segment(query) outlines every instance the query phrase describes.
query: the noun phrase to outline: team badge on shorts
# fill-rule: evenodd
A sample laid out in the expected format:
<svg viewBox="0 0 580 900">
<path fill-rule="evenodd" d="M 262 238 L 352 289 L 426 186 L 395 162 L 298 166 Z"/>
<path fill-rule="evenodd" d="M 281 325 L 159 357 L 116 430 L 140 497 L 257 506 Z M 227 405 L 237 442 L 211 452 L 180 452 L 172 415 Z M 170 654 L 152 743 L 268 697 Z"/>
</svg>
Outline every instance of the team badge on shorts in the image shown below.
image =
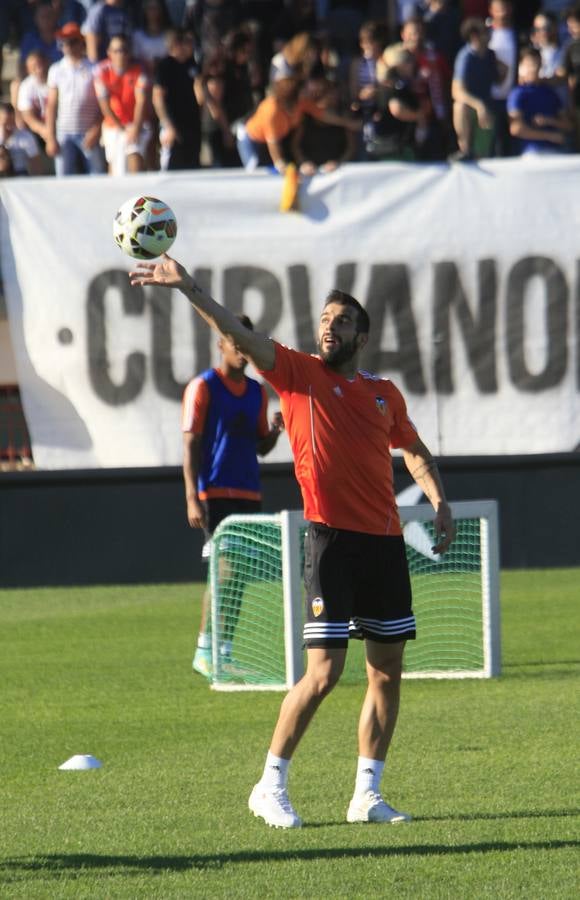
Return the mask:
<svg viewBox="0 0 580 900">
<path fill-rule="evenodd" d="M 387 404 L 384 398 L 380 396 L 376 396 L 375 400 L 377 409 L 383 416 L 386 414 Z"/>
<path fill-rule="evenodd" d="M 320 616 L 324 609 L 324 600 L 320 597 L 315 597 L 311 602 L 311 606 L 313 614 L 316 618 Z"/>
</svg>

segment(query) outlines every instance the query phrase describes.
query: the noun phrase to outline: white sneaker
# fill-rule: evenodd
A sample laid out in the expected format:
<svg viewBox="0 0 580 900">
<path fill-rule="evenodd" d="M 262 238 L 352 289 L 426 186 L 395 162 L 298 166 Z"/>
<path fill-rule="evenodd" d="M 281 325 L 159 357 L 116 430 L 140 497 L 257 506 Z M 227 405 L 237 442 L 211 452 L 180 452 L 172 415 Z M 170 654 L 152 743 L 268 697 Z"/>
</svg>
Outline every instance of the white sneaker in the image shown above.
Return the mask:
<svg viewBox="0 0 580 900">
<path fill-rule="evenodd" d="M 258 783 L 253 789 L 248 802 L 249 809 L 253 812 L 256 817 L 262 817 L 268 826 L 279 828 L 294 828 L 302 826 L 302 821 L 293 808 L 285 788 L 266 788 Z"/>
<path fill-rule="evenodd" d="M 347 814 L 347 821 L 350 823 L 360 822 L 395 823 L 411 821 L 412 817 L 408 814 L 396 810 L 384 801 L 380 793 L 369 790 L 361 796 L 354 796 L 349 806 Z"/>
<path fill-rule="evenodd" d="M 199 648 L 198 646 L 195 653 L 192 665 L 193 670 L 211 680 L 212 672 L 212 658 L 211 649 Z"/>
</svg>

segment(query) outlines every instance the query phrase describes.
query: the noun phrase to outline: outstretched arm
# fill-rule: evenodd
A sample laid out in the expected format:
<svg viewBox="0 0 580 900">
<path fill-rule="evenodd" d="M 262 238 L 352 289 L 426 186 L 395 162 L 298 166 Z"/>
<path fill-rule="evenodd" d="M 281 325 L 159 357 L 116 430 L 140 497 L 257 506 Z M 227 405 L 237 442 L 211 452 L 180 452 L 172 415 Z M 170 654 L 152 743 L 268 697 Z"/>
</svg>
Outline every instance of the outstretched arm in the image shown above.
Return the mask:
<svg viewBox="0 0 580 900">
<path fill-rule="evenodd" d="M 136 269 L 129 273 L 131 285 L 141 285 L 154 284 L 180 290 L 187 298 L 196 310 L 210 326 L 224 337 L 231 340 L 239 351 L 259 370 L 268 371 L 275 367 L 275 346 L 270 338 L 245 328 L 235 315 L 217 302 L 197 284 L 180 263 L 165 254 L 158 263 L 139 262 Z"/>
<path fill-rule="evenodd" d="M 453 540 L 455 531 L 450 508 L 445 496 L 443 485 L 438 471 L 437 465 L 430 452 L 421 439 L 417 438 L 415 442 L 402 450 L 404 461 L 406 466 L 414 480 L 422 489 L 436 511 L 436 515 L 434 524 L 437 538 L 437 542 L 432 549 L 435 553 L 444 553 L 448 548 Z"/>
</svg>

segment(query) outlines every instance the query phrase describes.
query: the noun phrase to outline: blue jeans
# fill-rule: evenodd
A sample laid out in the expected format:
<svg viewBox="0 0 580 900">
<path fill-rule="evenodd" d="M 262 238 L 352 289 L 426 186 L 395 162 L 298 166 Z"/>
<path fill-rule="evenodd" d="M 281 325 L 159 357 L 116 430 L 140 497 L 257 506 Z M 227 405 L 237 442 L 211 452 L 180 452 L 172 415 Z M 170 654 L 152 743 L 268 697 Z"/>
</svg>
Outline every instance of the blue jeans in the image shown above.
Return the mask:
<svg viewBox="0 0 580 900">
<path fill-rule="evenodd" d="M 255 170 L 259 164 L 259 154 L 255 143 L 248 135 L 244 124 L 238 123 L 236 130 L 237 148 L 240 159 L 245 169 L 249 171 Z"/>
<path fill-rule="evenodd" d="M 66 135 L 58 138 L 60 152 L 55 158 L 55 176 L 60 176 L 80 174 L 104 174 L 106 169 L 103 151 L 99 143 L 88 151 L 83 145 L 84 134 L 80 133 Z"/>
</svg>

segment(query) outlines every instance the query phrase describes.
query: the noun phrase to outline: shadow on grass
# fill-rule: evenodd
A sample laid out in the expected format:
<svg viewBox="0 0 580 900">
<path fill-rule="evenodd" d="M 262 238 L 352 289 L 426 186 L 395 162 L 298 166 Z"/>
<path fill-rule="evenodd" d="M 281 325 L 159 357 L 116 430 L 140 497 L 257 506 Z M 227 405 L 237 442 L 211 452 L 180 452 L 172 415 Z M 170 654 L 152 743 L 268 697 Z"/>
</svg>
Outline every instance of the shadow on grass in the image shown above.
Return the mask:
<svg viewBox="0 0 580 900">
<path fill-rule="evenodd" d="M 183 872 L 191 870 L 219 870 L 225 866 L 241 864 L 363 858 L 373 857 L 406 856 L 413 857 L 449 855 L 482 854 L 502 852 L 570 849 L 580 847 L 580 840 L 513 842 L 504 841 L 451 845 L 444 844 L 388 846 L 380 845 L 355 848 L 310 848 L 279 850 L 251 850 L 219 854 L 193 854 L 189 856 L 145 856 L 82 854 L 50 854 L 45 856 L 17 857 L 0 862 L 0 874 L 5 876 L 5 881 L 17 880 L 35 873 L 59 878 L 69 872 L 77 879 L 80 871 L 110 870 L 116 873 L 123 868 L 128 873 L 139 874 L 145 872 Z"/>
<path fill-rule="evenodd" d="M 502 663 L 502 671 L 505 676 L 511 678 L 529 678 L 540 677 L 546 679 L 555 678 L 578 677 L 578 670 L 580 666 L 580 660 L 574 659 L 567 659 L 565 660 L 541 661 L 526 661 L 510 663 Z"/>
<path fill-rule="evenodd" d="M 528 667 L 547 667 L 545 668 L 556 667 L 561 665 L 580 666 L 580 659 L 559 659 L 555 660 L 527 660 L 520 662 L 506 663 L 502 663 L 502 668 L 506 669 Z"/>
<path fill-rule="evenodd" d="M 548 678 L 555 675 L 577 675 L 580 667 L 580 659 L 568 659 L 534 660 L 529 659 L 520 662 L 506 663 L 502 663 L 502 671 L 506 675 L 525 675 L 528 677 L 538 676 L 542 675 Z"/>
<path fill-rule="evenodd" d="M 458 821 L 479 821 L 494 820 L 539 818 L 537 819 L 568 817 L 576 817 L 580 816 L 580 809 L 561 809 L 559 810 L 540 810 L 530 811 L 526 810 L 492 813 L 485 813 L 445 814 L 430 816 L 418 816 L 414 817 L 414 822 Z"/>
</svg>

